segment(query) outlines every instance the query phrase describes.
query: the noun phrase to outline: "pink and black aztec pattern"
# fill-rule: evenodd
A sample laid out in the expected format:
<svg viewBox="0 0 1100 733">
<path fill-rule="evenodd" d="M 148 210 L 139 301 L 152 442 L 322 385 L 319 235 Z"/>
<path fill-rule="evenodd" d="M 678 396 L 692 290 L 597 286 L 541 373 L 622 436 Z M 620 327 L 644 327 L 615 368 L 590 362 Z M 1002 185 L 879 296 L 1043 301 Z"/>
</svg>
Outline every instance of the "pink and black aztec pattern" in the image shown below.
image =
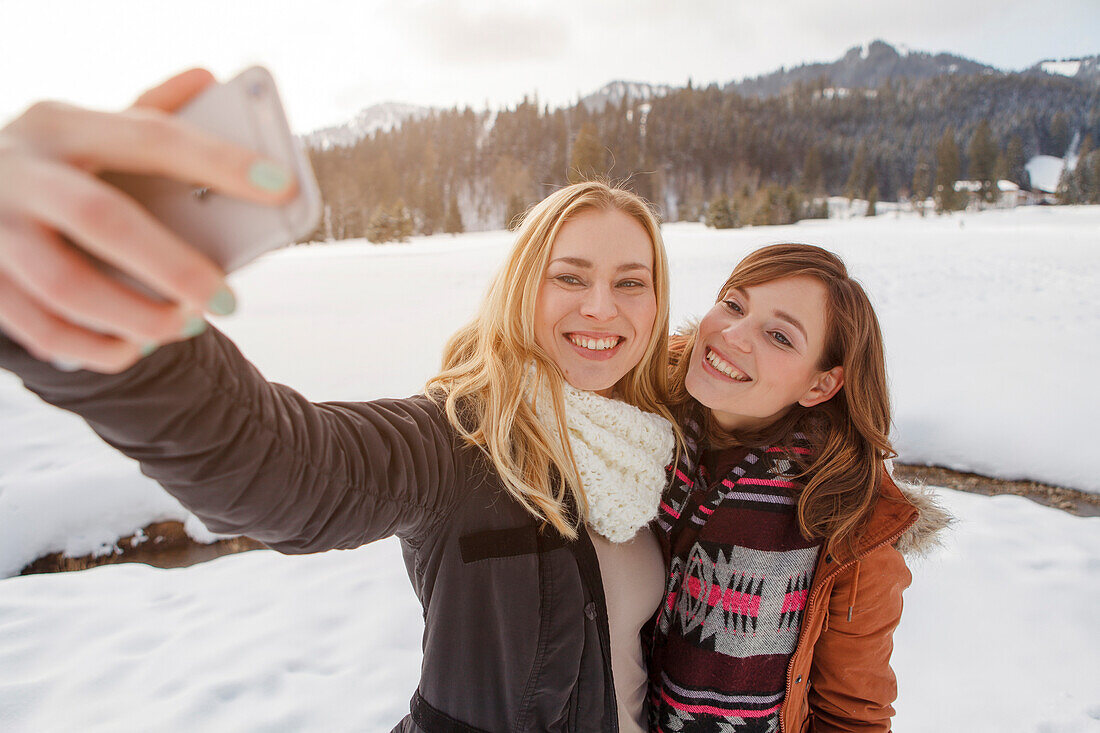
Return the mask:
<svg viewBox="0 0 1100 733">
<path fill-rule="evenodd" d="M 707 464 L 726 475 L 708 477 L 699 445 L 699 422 L 686 423 L 688 449 L 676 465 L 657 520 L 671 555 L 665 600 L 654 631 L 651 664 L 651 729 L 666 731 L 775 731 L 784 696 L 787 665 L 796 645 L 820 544 L 801 537 L 795 512 L 799 487 L 796 462 L 811 450 L 802 435 L 794 435 L 788 445 L 753 449 L 731 449 L 708 457 Z"/>
<path fill-rule="evenodd" d="M 818 550 L 816 546 L 779 552 L 760 551 L 738 546 L 724 546 L 700 540 L 694 544 L 685 563 L 679 556 L 672 561 L 678 578 L 676 586 L 666 597 L 667 623 L 662 623 L 660 631 L 678 635 L 695 646 L 730 657 L 743 658 L 761 655 L 789 655 L 794 651 L 803 608 Z"/>
<path fill-rule="evenodd" d="M 656 731 L 686 733 L 773 733 L 779 729 L 778 715 L 784 694 L 782 690 L 774 693 L 733 692 L 702 688 L 689 689 L 679 685 L 664 675 L 658 695 L 660 699 L 651 700 L 651 710 L 658 711 L 652 718 L 650 728 Z"/>
<path fill-rule="evenodd" d="M 788 579 L 787 588 L 782 607 L 777 631 L 795 631 L 799 629 L 806 604 L 812 578 L 810 574 L 803 573 Z"/>
<path fill-rule="evenodd" d="M 671 467 L 669 486 L 666 490 L 658 509 L 657 524 L 665 533 L 671 532 L 673 525 L 678 521 L 691 493 L 695 487 L 695 475 L 699 448 L 698 444 L 700 427 L 696 421 L 688 419 L 683 427 L 686 451 L 682 451 L 675 466 Z"/>
</svg>

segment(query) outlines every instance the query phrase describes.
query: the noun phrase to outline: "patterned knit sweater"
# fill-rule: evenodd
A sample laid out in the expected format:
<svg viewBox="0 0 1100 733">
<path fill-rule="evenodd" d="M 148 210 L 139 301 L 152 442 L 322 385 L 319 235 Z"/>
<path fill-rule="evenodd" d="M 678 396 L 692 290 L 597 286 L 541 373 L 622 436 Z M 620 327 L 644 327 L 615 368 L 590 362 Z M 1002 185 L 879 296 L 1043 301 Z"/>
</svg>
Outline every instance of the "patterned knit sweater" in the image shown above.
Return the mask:
<svg viewBox="0 0 1100 733">
<path fill-rule="evenodd" d="M 796 434 L 788 446 L 759 449 L 732 448 L 705 454 L 699 449 L 699 425 L 690 421 L 685 426 L 689 448 L 679 461 L 659 512 L 656 529 L 670 560 L 665 597 L 652 637 L 650 667 L 650 730 L 667 732 L 750 733 L 777 731 L 790 657 L 794 651 L 820 545 L 801 538 L 795 513 L 796 484 L 791 478 L 790 453 L 809 453 L 803 437 Z"/>
</svg>

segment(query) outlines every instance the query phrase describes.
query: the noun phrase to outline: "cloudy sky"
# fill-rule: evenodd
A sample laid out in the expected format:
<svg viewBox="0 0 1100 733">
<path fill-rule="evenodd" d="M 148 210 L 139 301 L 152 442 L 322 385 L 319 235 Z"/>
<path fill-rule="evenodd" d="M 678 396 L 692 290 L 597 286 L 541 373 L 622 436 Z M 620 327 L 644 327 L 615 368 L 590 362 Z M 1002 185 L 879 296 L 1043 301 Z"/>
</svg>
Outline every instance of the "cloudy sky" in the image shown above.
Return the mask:
<svg viewBox="0 0 1100 733">
<path fill-rule="evenodd" d="M 9 120 L 37 98 L 57 98 L 99 108 L 123 107 L 138 91 L 179 70 L 201 64 L 224 78 L 255 62 L 268 66 L 279 81 L 293 126 L 301 133 L 344 120 L 361 108 L 382 101 L 482 107 L 512 104 L 528 93 L 552 104 L 566 103 L 615 79 L 674 84 L 724 82 L 804 62 L 836 59 L 849 47 L 879 38 L 917 50 L 950 51 L 1007 69 L 1022 69 L 1038 60 L 1100 53 L 1100 2 L 1096 0 L 903 0 L 754 0 L 707 0 L 672 3 L 665 0 L 318 0 L 311 2 L 228 2 L 224 0 L 0 0 L 0 120 Z"/>
</svg>

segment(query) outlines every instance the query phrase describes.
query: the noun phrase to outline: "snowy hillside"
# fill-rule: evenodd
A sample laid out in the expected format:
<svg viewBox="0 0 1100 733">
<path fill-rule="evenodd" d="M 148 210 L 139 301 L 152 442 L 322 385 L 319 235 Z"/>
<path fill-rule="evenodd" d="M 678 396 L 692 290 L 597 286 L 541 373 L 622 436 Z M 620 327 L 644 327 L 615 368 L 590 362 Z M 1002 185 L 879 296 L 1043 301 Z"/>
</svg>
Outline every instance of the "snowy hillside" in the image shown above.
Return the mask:
<svg viewBox="0 0 1100 733">
<path fill-rule="evenodd" d="M 1056 60 L 1052 59 L 1043 60 L 1030 67 L 1029 71 L 1037 71 L 1051 75 L 1063 76 L 1080 80 L 1100 81 L 1100 55 L 1089 56 Z"/>
<path fill-rule="evenodd" d="M 668 94 L 672 88 L 666 85 L 658 85 L 638 82 L 618 81 L 612 81 L 594 92 L 584 96 L 580 100 L 590 112 L 601 112 L 607 105 L 620 106 L 624 100 L 633 101 L 645 101 Z"/>
<path fill-rule="evenodd" d="M 350 146 L 376 132 L 385 132 L 401 126 L 406 121 L 410 119 L 416 120 L 431 114 L 433 108 L 397 102 L 387 102 L 369 106 L 361 111 L 347 123 L 318 130 L 303 136 L 303 142 L 311 148 L 326 149 L 337 146 Z"/>
</svg>

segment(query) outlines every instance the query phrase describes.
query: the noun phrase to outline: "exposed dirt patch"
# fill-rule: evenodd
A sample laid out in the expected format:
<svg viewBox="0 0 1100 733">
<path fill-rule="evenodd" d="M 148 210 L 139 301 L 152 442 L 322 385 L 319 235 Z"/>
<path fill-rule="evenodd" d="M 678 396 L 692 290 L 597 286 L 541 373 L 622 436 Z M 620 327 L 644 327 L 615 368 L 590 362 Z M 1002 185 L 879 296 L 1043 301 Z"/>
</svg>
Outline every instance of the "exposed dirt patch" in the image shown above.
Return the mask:
<svg viewBox="0 0 1100 733">
<path fill-rule="evenodd" d="M 266 548 L 261 542 L 244 537 L 223 540 L 210 544 L 201 544 L 194 541 L 184 533 L 182 522 L 168 521 L 151 524 L 138 533 L 118 540 L 112 553 L 100 556 L 64 557 L 58 552 L 37 559 L 21 571 L 21 575 L 79 570 L 105 565 L 128 562 L 144 563 L 162 568 L 184 567 L 210 560 L 223 555 Z"/>
<path fill-rule="evenodd" d="M 262 543 L 244 536 L 208 544 L 197 544 L 184 533 L 182 523 L 173 521 L 150 524 L 141 533 L 118 540 L 114 553 L 98 557 L 88 556 L 71 558 L 55 553 L 38 559 L 22 570 L 22 575 L 80 570 L 103 565 L 127 562 L 139 562 L 163 568 L 185 567 L 224 555 L 265 548 Z M 900 479 L 987 495 L 1012 494 L 1023 496 L 1042 504 L 1060 509 L 1079 516 L 1100 517 L 1100 495 L 1028 481 L 1009 481 L 932 466 L 923 466 L 895 463 L 895 475 Z"/>
<path fill-rule="evenodd" d="M 901 480 L 921 482 L 927 484 L 987 495 L 1012 494 L 1023 496 L 1042 504 L 1060 509 L 1074 515 L 1092 517 L 1100 516 L 1100 495 L 1073 489 L 1053 486 L 1031 481 L 1012 481 L 956 471 L 938 466 L 922 466 L 894 463 L 894 475 Z"/>
</svg>

